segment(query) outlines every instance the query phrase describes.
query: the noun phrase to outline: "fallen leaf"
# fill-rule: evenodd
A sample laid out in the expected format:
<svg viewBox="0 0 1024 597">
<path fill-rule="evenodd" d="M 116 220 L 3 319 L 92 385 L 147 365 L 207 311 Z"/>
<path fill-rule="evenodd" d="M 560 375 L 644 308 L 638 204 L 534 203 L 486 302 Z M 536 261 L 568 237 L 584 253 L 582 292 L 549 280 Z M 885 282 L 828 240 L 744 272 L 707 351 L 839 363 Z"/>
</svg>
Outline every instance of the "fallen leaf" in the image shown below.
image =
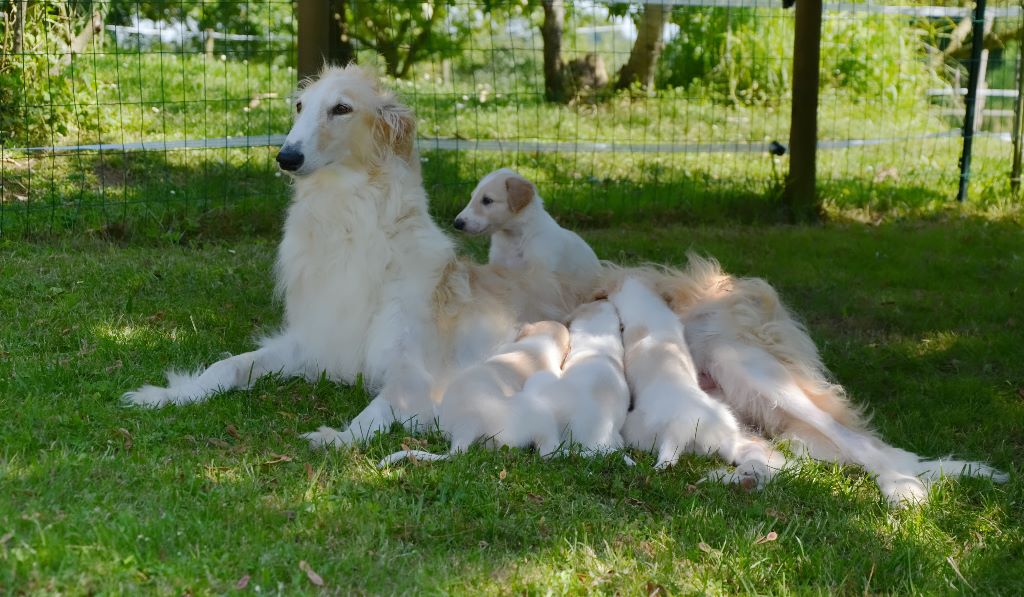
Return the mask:
<svg viewBox="0 0 1024 597">
<path fill-rule="evenodd" d="M 1020 387 L 1022 388 L 1018 388 L 1017 392 L 1018 396 L 1022 399 L 1024 399 L 1024 387 Z"/>
<path fill-rule="evenodd" d="M 314 479 L 315 475 L 314 471 L 311 465 L 307 462 L 308 463 L 304 463 L 305 471 L 306 473 L 307 481 L 311 481 Z"/>
<path fill-rule="evenodd" d="M 113 364 L 109 366 L 104 369 L 105 373 L 109 374 L 113 372 L 122 368 L 123 364 L 122 360 L 118 359 Z"/>
<path fill-rule="evenodd" d="M 133 438 L 131 434 L 127 429 L 123 428 L 117 428 L 116 430 L 124 439 L 124 448 L 126 451 L 131 449 L 133 446 Z"/>
<path fill-rule="evenodd" d="M 14 532 L 12 531 L 5 534 L 1 537 L 0 538 L 0 546 L 4 545 L 14 537 Z"/>
<path fill-rule="evenodd" d="M 235 588 L 239 590 L 244 589 L 247 587 L 250 580 L 250 575 L 247 574 L 241 577 L 235 584 Z"/>
<path fill-rule="evenodd" d="M 320 587 L 324 586 L 324 582 L 321 576 L 316 573 L 306 561 L 303 560 L 299 562 L 299 569 L 305 572 L 310 581 L 315 585 Z"/>
<path fill-rule="evenodd" d="M 236 439 L 240 441 L 243 439 L 241 435 L 233 424 L 228 424 L 226 428 L 226 432 L 230 435 Z"/>
<path fill-rule="evenodd" d="M 212 445 L 216 447 L 224 449 L 228 449 L 231 447 L 230 444 L 218 438 L 208 438 L 207 440 L 208 444 Z"/>
<path fill-rule="evenodd" d="M 698 488 L 697 485 L 690 483 L 692 484 L 688 484 L 686 488 L 687 492 L 692 494 L 692 493 L 696 492 Z"/>
<path fill-rule="evenodd" d="M 702 551 L 706 553 L 711 553 L 715 550 L 713 548 L 704 542 L 699 542 L 698 544 L 698 548 Z"/>
<path fill-rule="evenodd" d="M 506 477 L 507 473 L 506 469 L 503 468 L 499 473 L 498 478 L 499 476 L 499 480 L 503 481 Z"/>
<path fill-rule="evenodd" d="M 284 462 L 289 462 L 293 460 L 293 458 L 286 455 L 270 453 L 273 459 L 262 464 L 267 465 L 271 465 L 278 464 Z"/>
<path fill-rule="evenodd" d="M 756 545 L 762 544 L 770 542 L 776 541 L 778 537 L 777 533 L 775 531 L 771 531 L 766 535 L 758 539 L 753 543 Z"/>
<path fill-rule="evenodd" d="M 647 597 L 655 597 L 668 594 L 664 587 L 651 581 L 647 581 L 645 589 L 645 593 Z"/>
<path fill-rule="evenodd" d="M 543 503 L 546 499 L 542 496 L 537 494 L 529 493 L 527 495 L 528 498 L 536 503 Z"/>
</svg>

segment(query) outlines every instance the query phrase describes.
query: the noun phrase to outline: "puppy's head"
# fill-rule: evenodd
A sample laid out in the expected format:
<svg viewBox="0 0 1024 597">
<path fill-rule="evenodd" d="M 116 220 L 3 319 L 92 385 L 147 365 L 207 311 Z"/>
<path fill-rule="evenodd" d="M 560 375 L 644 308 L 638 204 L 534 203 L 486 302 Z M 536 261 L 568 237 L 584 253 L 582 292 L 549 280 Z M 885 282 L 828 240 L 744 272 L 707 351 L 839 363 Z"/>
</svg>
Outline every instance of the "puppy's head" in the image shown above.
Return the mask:
<svg viewBox="0 0 1024 597">
<path fill-rule="evenodd" d="M 344 68 L 326 67 L 317 79 L 303 86 L 298 92 L 294 102 L 295 120 L 277 157 L 280 168 L 297 176 L 307 175 L 333 163 L 352 163 L 357 166 L 367 166 L 380 161 L 390 155 L 398 155 L 412 163 L 414 155 L 415 122 L 411 111 L 397 100 L 391 93 L 381 89 L 375 76 L 353 64 Z"/>
<path fill-rule="evenodd" d="M 523 324 L 519 329 L 516 340 L 520 340 L 531 337 L 546 336 L 554 340 L 558 346 L 563 347 L 563 352 L 568 349 L 570 338 L 569 331 L 565 325 L 556 321 L 541 321 L 539 322 Z"/>
<path fill-rule="evenodd" d="M 510 169 L 502 168 L 485 176 L 473 191 L 470 201 L 454 221 L 455 228 L 469 234 L 489 234 L 502 229 L 512 221 L 532 203 L 537 201 L 537 191 L 533 183 Z"/>
</svg>

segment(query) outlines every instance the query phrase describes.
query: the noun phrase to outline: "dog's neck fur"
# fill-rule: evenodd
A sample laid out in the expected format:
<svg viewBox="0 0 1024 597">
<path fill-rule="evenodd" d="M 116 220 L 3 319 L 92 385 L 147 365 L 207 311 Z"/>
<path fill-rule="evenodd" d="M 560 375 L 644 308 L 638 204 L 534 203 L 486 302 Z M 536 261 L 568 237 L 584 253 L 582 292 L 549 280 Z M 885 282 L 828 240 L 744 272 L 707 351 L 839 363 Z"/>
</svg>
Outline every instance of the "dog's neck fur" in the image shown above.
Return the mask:
<svg viewBox="0 0 1024 597">
<path fill-rule="evenodd" d="M 493 233 L 491 239 L 491 255 L 505 255 L 506 261 L 499 264 L 506 267 L 521 267 L 529 264 L 533 256 L 528 254 L 526 249 L 531 246 L 531 240 L 535 237 L 547 233 L 551 230 L 559 227 L 557 223 L 544 208 L 543 201 L 539 196 L 535 196 L 520 212 L 510 219 L 498 230 Z"/>
</svg>

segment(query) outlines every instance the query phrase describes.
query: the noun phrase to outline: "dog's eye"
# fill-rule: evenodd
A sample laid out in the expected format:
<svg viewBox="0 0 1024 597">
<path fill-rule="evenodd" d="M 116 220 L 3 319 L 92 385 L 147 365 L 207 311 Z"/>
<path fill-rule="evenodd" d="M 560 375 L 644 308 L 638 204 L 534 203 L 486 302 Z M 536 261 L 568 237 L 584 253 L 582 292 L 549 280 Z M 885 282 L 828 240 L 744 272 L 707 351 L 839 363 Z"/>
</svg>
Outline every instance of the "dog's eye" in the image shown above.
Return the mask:
<svg viewBox="0 0 1024 597">
<path fill-rule="evenodd" d="M 297 115 L 299 113 L 301 113 L 302 109 L 302 103 L 300 102 L 296 102 L 295 107 Z"/>
<path fill-rule="evenodd" d="M 351 106 L 343 103 L 339 103 L 332 108 L 330 112 L 331 115 L 345 115 L 351 113 L 353 110 Z"/>
<path fill-rule="evenodd" d="M 486 206 L 491 204 L 493 203 L 493 199 L 487 196 L 484 196 L 482 200 L 482 204 Z"/>
</svg>

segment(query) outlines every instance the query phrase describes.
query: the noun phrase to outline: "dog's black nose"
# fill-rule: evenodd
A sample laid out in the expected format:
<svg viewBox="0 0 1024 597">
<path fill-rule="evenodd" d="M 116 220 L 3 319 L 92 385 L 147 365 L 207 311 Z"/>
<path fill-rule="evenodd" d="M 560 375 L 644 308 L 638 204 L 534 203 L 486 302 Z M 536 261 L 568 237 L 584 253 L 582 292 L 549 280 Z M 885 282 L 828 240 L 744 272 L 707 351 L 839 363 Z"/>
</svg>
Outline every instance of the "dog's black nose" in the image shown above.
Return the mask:
<svg viewBox="0 0 1024 597">
<path fill-rule="evenodd" d="M 293 172 L 298 170 L 302 165 L 304 161 L 304 157 L 303 153 L 291 148 L 285 147 L 280 150 L 276 157 L 277 162 L 282 170 Z"/>
<path fill-rule="evenodd" d="M 458 230 L 463 230 L 465 227 L 465 221 L 461 218 L 456 218 L 454 222 L 454 227 Z"/>
</svg>

